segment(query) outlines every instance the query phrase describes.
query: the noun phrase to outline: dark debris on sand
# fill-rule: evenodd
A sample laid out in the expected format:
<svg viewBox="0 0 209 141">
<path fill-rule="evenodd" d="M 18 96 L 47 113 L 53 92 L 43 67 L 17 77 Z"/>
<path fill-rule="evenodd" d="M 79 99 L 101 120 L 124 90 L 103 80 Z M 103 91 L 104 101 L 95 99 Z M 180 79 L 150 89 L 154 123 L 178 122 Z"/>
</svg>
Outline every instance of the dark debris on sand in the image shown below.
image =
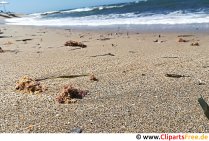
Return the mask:
<svg viewBox="0 0 209 141">
<path fill-rule="evenodd" d="M 63 45 L 68 46 L 77 46 L 82 48 L 86 48 L 88 46 L 80 42 L 69 40 L 71 41 L 68 41 Z"/>
<path fill-rule="evenodd" d="M 78 102 L 74 99 L 82 99 L 86 94 L 87 96 L 88 91 L 84 90 L 82 90 L 75 88 L 70 85 L 66 85 L 68 86 L 64 86 L 62 89 L 60 94 L 56 97 L 56 101 L 61 104 L 68 104 Z"/>
</svg>

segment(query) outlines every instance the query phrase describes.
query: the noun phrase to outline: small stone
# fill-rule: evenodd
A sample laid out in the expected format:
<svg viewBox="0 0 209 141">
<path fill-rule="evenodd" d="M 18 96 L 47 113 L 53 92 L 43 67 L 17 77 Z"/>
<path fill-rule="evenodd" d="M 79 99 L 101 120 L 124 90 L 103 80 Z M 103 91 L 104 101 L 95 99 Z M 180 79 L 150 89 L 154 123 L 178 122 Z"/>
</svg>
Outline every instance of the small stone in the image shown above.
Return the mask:
<svg viewBox="0 0 209 141">
<path fill-rule="evenodd" d="M 71 130 L 70 133 L 82 133 L 84 131 L 80 128 L 75 128 Z"/>
<path fill-rule="evenodd" d="M 198 80 L 198 85 L 205 85 L 206 83 L 200 80 Z"/>
</svg>

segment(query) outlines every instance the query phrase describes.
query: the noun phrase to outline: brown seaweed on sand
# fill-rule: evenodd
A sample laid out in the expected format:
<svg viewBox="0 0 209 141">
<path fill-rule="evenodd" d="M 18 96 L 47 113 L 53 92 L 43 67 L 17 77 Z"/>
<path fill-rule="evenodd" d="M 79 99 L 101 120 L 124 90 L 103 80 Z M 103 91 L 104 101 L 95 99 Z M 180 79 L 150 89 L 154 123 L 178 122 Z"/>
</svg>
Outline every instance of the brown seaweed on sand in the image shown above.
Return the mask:
<svg viewBox="0 0 209 141">
<path fill-rule="evenodd" d="M 178 42 L 188 42 L 190 40 L 186 40 L 182 38 L 180 38 L 179 37 Z"/>
<path fill-rule="evenodd" d="M 62 89 L 60 94 L 56 97 L 56 101 L 61 104 L 66 104 L 75 103 L 76 101 L 76 99 L 82 99 L 86 94 L 87 96 L 88 91 L 84 90 L 82 90 L 75 88 L 70 85 L 67 85 L 62 88 L 64 89 Z"/>
<path fill-rule="evenodd" d="M 191 46 L 197 46 L 201 45 L 197 42 L 193 43 L 191 43 Z"/>
<path fill-rule="evenodd" d="M 15 89 L 20 92 L 23 93 L 34 94 L 42 92 L 46 90 L 46 87 L 43 86 L 39 83 L 41 82 L 36 81 L 33 79 L 27 76 L 23 76 L 23 77 L 19 79 L 16 83 Z"/>
<path fill-rule="evenodd" d="M 76 46 L 80 47 L 85 48 L 88 46 L 80 42 L 69 40 L 71 41 L 68 41 L 63 45 L 68 46 Z"/>
<path fill-rule="evenodd" d="M 90 74 L 90 81 L 100 81 L 95 77 L 96 76 L 92 74 L 91 76 Z"/>
</svg>

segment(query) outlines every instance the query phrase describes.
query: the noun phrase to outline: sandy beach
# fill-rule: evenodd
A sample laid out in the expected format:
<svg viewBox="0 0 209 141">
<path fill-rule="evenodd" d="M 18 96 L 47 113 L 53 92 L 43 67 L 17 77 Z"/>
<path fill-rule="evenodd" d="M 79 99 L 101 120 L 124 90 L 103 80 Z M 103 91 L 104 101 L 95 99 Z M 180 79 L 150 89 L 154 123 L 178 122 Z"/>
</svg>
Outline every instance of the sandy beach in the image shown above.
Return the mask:
<svg viewBox="0 0 209 141">
<path fill-rule="evenodd" d="M 149 32 L 121 32 L 81 30 L 59 28 L 1 25 L 0 46 L 4 52 L 0 54 L 0 121 L 0 132 L 25 133 L 67 133 L 76 128 L 81 128 L 84 133 L 135 133 L 156 132 L 160 133 L 167 132 L 209 132 L 209 127 L 208 120 L 198 102 L 198 98 L 202 95 L 207 102 L 209 102 L 209 79 L 208 75 L 209 67 L 209 49 L 208 34 L 199 32 L 188 32 L 181 33 L 171 32 L 167 33 Z M 92 74 L 99 80 L 91 82 L 89 75 L 85 76 L 73 78 L 67 78 L 47 79 L 39 82 L 49 89 L 39 94 L 23 94 L 15 90 L 15 84 L 21 77 L 26 75 L 32 78 L 39 78 L 62 75 L 84 75 L 86 74 Z M 71 85 L 77 88 L 90 91 L 85 97 L 72 104 L 59 104 L 55 99 L 64 85 Z M 65 42 L 70 40 L 81 42 L 88 46 L 85 48 L 64 46 Z M 198 42 L 200 46 L 191 46 L 191 44 Z M 187 42 L 177 42 L 181 38 Z M 173 74 L 180 77 L 172 77 Z"/>
</svg>

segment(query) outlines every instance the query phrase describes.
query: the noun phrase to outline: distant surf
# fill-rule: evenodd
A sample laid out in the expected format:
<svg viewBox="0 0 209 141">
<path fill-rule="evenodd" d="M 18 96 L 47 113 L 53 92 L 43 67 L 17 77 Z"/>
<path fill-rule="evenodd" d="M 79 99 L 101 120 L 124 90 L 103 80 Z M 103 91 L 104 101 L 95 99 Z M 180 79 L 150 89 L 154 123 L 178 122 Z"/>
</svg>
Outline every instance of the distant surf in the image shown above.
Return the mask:
<svg viewBox="0 0 209 141">
<path fill-rule="evenodd" d="M 138 0 L 138 1 L 127 3 L 123 3 L 111 5 L 98 6 L 92 7 L 85 7 L 76 9 L 72 9 L 57 11 L 51 11 L 43 13 L 34 13 L 22 18 L 14 18 L 6 20 L 6 24 L 13 25 L 24 25 L 47 26 L 100 26 L 123 25 L 157 25 L 161 24 L 165 25 L 165 24 L 169 25 L 190 24 L 202 24 L 209 23 L 209 0 L 149 0 Z"/>
</svg>

